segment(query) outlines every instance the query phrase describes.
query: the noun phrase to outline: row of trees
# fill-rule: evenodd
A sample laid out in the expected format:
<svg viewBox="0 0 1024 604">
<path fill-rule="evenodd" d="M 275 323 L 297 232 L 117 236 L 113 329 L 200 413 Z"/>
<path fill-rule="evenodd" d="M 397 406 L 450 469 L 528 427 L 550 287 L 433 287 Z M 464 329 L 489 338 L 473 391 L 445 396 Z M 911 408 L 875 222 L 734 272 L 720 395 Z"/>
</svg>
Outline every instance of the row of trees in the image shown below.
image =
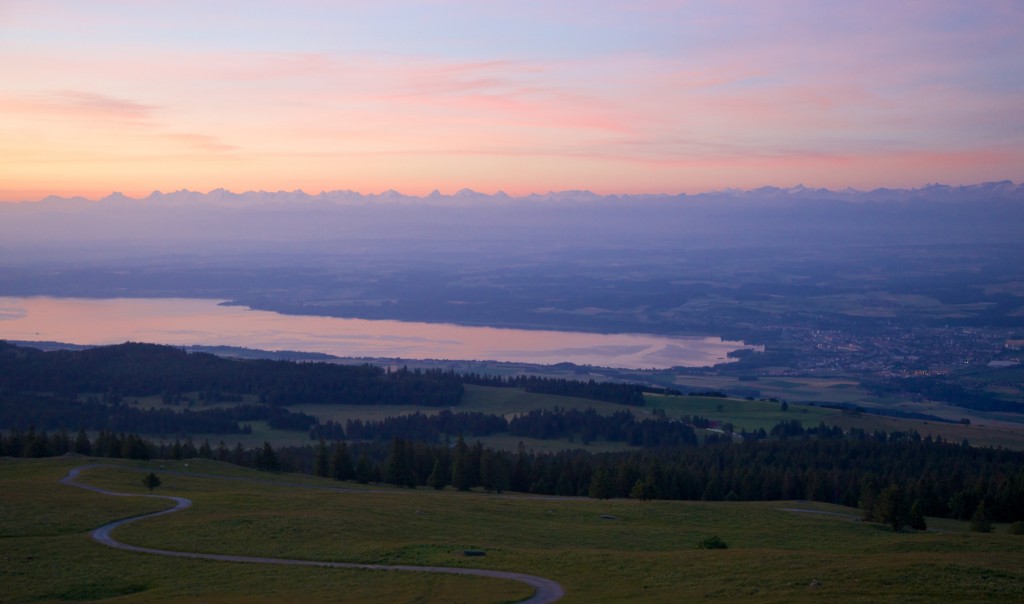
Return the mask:
<svg viewBox="0 0 1024 604">
<path fill-rule="evenodd" d="M 506 432 L 514 436 L 542 439 L 579 439 L 585 444 L 598 439 L 613 442 L 625 442 L 631 445 L 648 447 L 685 445 L 696 446 L 698 441 L 694 426 L 686 422 L 655 418 L 638 419 L 629 411 L 620 411 L 607 416 L 599 414 L 592 408 L 585 410 L 556 408 L 552 410 L 533 410 L 508 420 L 502 416 L 477 412 L 453 412 L 445 410 L 433 415 L 418 413 L 375 420 L 348 419 L 344 428 L 338 423 L 331 421 L 316 425 L 310 431 L 310 439 L 388 441 L 395 438 L 426 442 L 438 442 L 458 434 L 479 437 Z M 708 427 L 709 421 L 696 418 L 703 427 Z M 759 435 L 750 433 L 751 438 Z"/>
<path fill-rule="evenodd" d="M 528 452 L 521 446 L 514 455 L 460 439 L 450 446 L 394 438 L 390 443 L 326 443 L 296 447 L 229 448 L 223 443 L 194 445 L 191 441 L 155 444 L 136 435 L 102 431 L 91 441 L 84 430 L 73 437 L 66 432 L 47 433 L 33 430 L 0 434 L 0 455 L 38 457 L 74 451 L 89 455 L 137 458 L 167 457 L 171 458 L 208 457 L 260 469 L 295 471 L 366 482 L 382 481 L 409 487 L 510 490 L 545 495 L 704 500 L 779 500 L 806 499 L 862 508 L 866 517 L 912 525 L 914 515 L 970 519 L 983 504 L 984 517 L 999 521 L 1024 521 L 1024 452 L 976 448 L 906 433 L 852 431 L 841 438 L 808 438 L 771 441 L 721 442 L 699 447 L 671 447 L 594 455 L 580 450 L 551 453 Z"/>
<path fill-rule="evenodd" d="M 318 419 L 308 414 L 266 405 L 242 405 L 194 410 L 186 409 L 179 411 L 165 408 L 145 409 L 128 405 L 122 402 L 106 403 L 95 397 L 88 397 L 85 401 L 33 394 L 14 393 L 0 396 L 0 424 L 13 429 L 25 430 L 31 427 L 43 430 L 56 430 L 69 425 L 87 429 L 171 435 L 193 433 L 230 434 L 249 434 L 253 430 L 247 422 L 266 421 L 274 429 L 305 431 L 318 424 Z"/>
<path fill-rule="evenodd" d="M 860 383 L 862 387 L 873 395 L 882 397 L 895 395 L 927 400 L 944 401 L 963 408 L 985 411 L 999 411 L 1019 413 L 1024 412 L 1024 403 L 1002 399 L 979 386 L 971 387 L 936 377 L 907 377 L 880 381 L 867 380 Z"/>
<path fill-rule="evenodd" d="M 331 363 L 228 359 L 205 353 L 190 353 L 172 346 L 132 343 L 73 351 L 64 350 L 45 352 L 0 341 L 0 393 L 46 392 L 70 401 L 82 393 L 107 393 L 114 402 L 117 397 L 159 395 L 171 404 L 186 392 L 220 393 L 219 397 L 243 395 L 258 396 L 261 402 L 277 405 L 313 403 L 378 404 L 399 404 L 438 407 L 458 405 L 464 392 L 461 378 L 452 371 L 412 371 L 404 369 L 392 372 L 370 365 L 349 366 Z"/>
<path fill-rule="evenodd" d="M 431 415 L 427 415 L 417 412 L 409 415 L 389 416 L 381 420 L 347 419 L 344 428 L 339 424 L 330 420 L 310 430 L 310 438 L 314 440 L 321 438 L 332 440 L 379 440 L 388 441 L 397 437 L 418 441 L 437 442 L 444 437 L 462 434 L 474 437 L 480 437 L 508 431 L 508 422 L 502 416 L 477 412 L 453 412 L 447 409 Z"/>
<path fill-rule="evenodd" d="M 507 423 L 510 435 L 543 439 L 559 439 L 578 436 L 584 444 L 600 439 L 612 442 L 625 442 L 634 446 L 654 447 L 665 446 L 697 446 L 698 440 L 694 428 L 686 423 L 661 419 L 638 419 L 629 411 L 619 411 L 607 416 L 598 414 L 593 408 L 582 411 L 577 409 L 533 410 L 525 414 L 517 416 Z"/>
<path fill-rule="evenodd" d="M 676 390 L 624 383 L 598 382 L 594 380 L 584 381 L 534 376 L 487 376 L 474 373 L 469 373 L 462 376 L 464 383 L 496 387 L 507 387 L 522 388 L 527 392 L 584 398 L 631 406 L 643 406 L 645 402 L 643 394 L 647 392 L 666 394 L 682 394 Z"/>
</svg>

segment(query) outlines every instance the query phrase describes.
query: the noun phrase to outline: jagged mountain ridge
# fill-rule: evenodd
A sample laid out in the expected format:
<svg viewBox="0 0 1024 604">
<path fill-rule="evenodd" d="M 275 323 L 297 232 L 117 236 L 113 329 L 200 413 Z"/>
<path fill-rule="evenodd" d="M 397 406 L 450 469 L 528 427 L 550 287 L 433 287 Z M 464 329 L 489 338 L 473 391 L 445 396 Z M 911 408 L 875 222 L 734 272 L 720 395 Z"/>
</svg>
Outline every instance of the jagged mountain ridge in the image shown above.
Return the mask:
<svg viewBox="0 0 1024 604">
<path fill-rule="evenodd" d="M 301 191 L 233 193 L 229 191 L 153 193 L 139 200 L 116 193 L 97 201 L 51 197 L 38 202 L 0 204 L 0 247 L 10 255 L 29 250 L 110 247 L 137 250 L 161 248 L 191 253 L 228 249 L 240 252 L 278 250 L 341 252 L 358 248 L 420 255 L 435 250 L 470 253 L 492 249 L 633 249 L 840 245 L 998 243 L 1017 244 L 1024 229 L 1024 186 L 1004 181 L 967 186 L 930 185 L 919 189 L 881 189 L 869 191 L 765 187 L 748 191 L 731 190 L 693 195 L 598 195 L 588 191 L 569 191 L 513 197 L 500 193 L 491 195 L 464 189 L 451 195 L 408 196 L 393 190 L 369 195 L 346 190 L 309 194 Z"/>
</svg>

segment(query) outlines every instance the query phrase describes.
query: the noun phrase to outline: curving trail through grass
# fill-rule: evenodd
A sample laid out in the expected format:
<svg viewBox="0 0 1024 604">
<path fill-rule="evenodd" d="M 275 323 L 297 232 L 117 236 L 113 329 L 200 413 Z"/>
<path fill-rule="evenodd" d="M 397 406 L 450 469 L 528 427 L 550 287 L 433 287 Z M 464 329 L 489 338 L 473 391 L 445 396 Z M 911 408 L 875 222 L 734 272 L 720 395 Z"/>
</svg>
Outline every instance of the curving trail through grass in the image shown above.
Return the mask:
<svg viewBox="0 0 1024 604">
<path fill-rule="evenodd" d="M 90 464 L 73 468 L 59 482 L 66 485 L 84 489 L 105 495 L 121 497 L 147 497 L 175 501 L 175 507 L 161 511 L 123 519 L 106 524 L 92 531 L 91 535 L 94 540 L 104 545 L 121 550 L 183 558 L 201 559 L 240 563 L 252 563 L 388 571 L 422 572 L 478 576 L 512 580 L 527 584 L 535 589 L 534 596 L 520 602 L 520 604 L 550 604 L 560 599 L 566 594 L 560 584 L 547 578 L 515 572 L 466 568 L 404 565 L 382 565 L 231 555 L 165 550 L 131 545 L 116 540 L 110 533 L 116 528 L 129 523 L 182 511 L 192 505 L 191 500 L 183 497 L 126 493 L 116 492 L 77 482 L 81 471 L 93 467 L 105 467 L 105 464 Z"/>
</svg>

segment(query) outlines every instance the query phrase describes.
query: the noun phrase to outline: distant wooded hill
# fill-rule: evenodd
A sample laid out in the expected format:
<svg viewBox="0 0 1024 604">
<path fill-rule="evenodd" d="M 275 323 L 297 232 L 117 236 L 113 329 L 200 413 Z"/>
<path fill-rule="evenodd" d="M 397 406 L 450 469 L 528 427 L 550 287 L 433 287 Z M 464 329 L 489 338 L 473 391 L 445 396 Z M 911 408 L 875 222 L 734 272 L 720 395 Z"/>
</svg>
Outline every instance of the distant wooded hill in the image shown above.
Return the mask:
<svg viewBox="0 0 1024 604">
<path fill-rule="evenodd" d="M 644 405 L 644 391 L 669 392 L 633 384 L 587 382 L 539 377 L 489 377 L 438 370 L 384 370 L 377 366 L 257 359 L 229 359 L 162 345 L 132 343 L 75 350 L 44 351 L 0 342 L 0 427 L 23 429 L 102 429 L 153 434 L 246 433 L 251 430 L 246 422 L 265 421 L 274 429 L 309 431 L 312 437 L 374 439 L 399 435 L 436 440 L 443 434 L 488 434 L 510 430 L 509 424 L 502 416 L 446 412 L 436 417 L 416 415 L 413 420 L 390 419 L 384 422 L 354 423 L 344 427 L 329 422 L 322 426 L 316 417 L 286 409 L 286 405 L 311 404 L 398 405 L 456 408 L 462 399 L 465 383 L 522 388 L 530 392 L 585 398 L 633 406 Z M 586 428 L 595 435 L 609 433 L 617 440 L 638 440 L 641 429 L 647 434 L 642 440 L 661 442 L 660 430 L 652 437 L 651 427 L 616 421 L 616 430 Z M 543 429 L 550 439 L 583 430 L 582 421 L 571 421 Z M 166 408 L 142 409 L 125 403 L 126 397 L 159 397 Z M 240 403 L 231 407 L 209 407 L 214 403 Z"/>
<path fill-rule="evenodd" d="M 372 365 L 353 366 L 327 363 L 228 359 L 205 353 L 189 353 L 171 346 L 137 343 L 98 347 L 79 351 L 41 351 L 0 342 L 0 391 L 48 393 L 69 397 L 87 393 L 105 394 L 109 400 L 125 396 L 144 396 L 161 395 L 172 399 L 184 392 L 207 393 L 212 400 L 225 394 L 258 396 L 260 402 L 275 405 L 311 403 L 356 404 L 398 404 L 437 407 L 458 405 L 463 392 L 462 380 L 452 372 L 398 370 L 393 373 Z"/>
</svg>

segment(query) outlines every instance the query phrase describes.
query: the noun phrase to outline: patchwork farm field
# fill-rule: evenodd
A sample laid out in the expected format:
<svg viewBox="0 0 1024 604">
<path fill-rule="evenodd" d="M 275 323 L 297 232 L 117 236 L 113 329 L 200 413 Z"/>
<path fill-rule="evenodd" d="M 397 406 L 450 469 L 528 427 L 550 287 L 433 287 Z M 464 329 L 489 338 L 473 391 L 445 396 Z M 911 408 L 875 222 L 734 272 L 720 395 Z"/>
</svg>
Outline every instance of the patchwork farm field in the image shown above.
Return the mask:
<svg viewBox="0 0 1024 604">
<path fill-rule="evenodd" d="M 154 470 L 164 482 L 155 493 L 187 497 L 194 503 L 188 510 L 131 524 L 114 531 L 115 538 L 130 544 L 170 550 L 377 564 L 484 568 L 528 573 L 553 579 L 565 588 L 564 602 L 675 602 L 689 598 L 740 601 L 1014 601 L 1024 598 L 1024 541 L 1000 525 L 990 534 L 969 533 L 967 523 L 928 518 L 929 531 L 893 533 L 888 527 L 857 521 L 856 509 L 802 502 L 718 503 L 554 498 L 360 486 L 304 476 L 258 472 L 205 460 L 103 463 L 113 464 L 84 470 L 80 482 L 118 492 L 146 494 L 141 477 Z M 44 460 L 0 459 L 0 543 L 4 602 L 179 602 L 345 601 L 350 602 L 514 602 L 530 597 L 530 587 L 504 580 L 410 572 L 277 566 L 183 559 L 114 550 L 90 540 L 88 531 L 110 521 L 169 507 L 167 500 L 107 496 L 57 483 L 70 469 L 96 461 L 71 456 Z M 730 546 L 726 549 L 697 549 L 696 542 L 715 535 Z M 466 549 L 481 549 L 486 556 L 465 557 Z"/>
<path fill-rule="evenodd" d="M 768 431 L 781 421 L 797 421 L 805 428 L 817 427 L 821 421 L 830 426 L 838 425 L 844 429 L 856 428 L 868 431 L 916 431 L 923 436 L 932 435 L 959 442 L 965 438 L 972 444 L 1017 449 L 1024 448 L 1024 427 L 1017 416 L 1002 417 L 997 413 L 981 413 L 936 403 L 903 403 L 893 407 L 903 411 L 930 414 L 956 419 L 969 417 L 971 425 L 865 414 L 848 414 L 832 409 L 790 402 L 788 410 L 782 410 L 779 403 L 745 399 L 698 396 L 668 396 L 647 394 L 645 407 L 630 407 L 589 399 L 525 392 L 521 389 L 467 385 L 462 402 L 451 411 L 502 415 L 508 419 L 535 409 L 593 409 L 603 416 L 629 409 L 640 419 L 652 416 L 657 410 L 673 420 L 688 416 L 700 416 L 720 424 L 732 424 L 735 431 Z M 290 411 L 306 413 L 324 422 L 330 420 L 344 425 L 347 420 L 380 421 L 386 418 L 417 413 L 434 414 L 442 409 L 409 405 L 305 404 L 287 406 Z M 250 421 L 252 434 L 192 434 L 195 443 L 207 440 L 214 446 L 222 439 L 230 448 L 239 442 L 245 447 L 259 447 L 265 440 L 277 446 L 304 446 L 312 443 L 307 432 L 273 429 L 264 421 Z M 515 451 L 520 441 L 530 450 L 541 452 L 578 448 L 593 452 L 616 451 L 629 447 L 621 442 L 593 441 L 585 444 L 577 440 L 559 439 L 541 440 L 502 434 L 472 438 L 494 448 Z M 160 408 L 159 397 L 130 399 L 130 404 L 144 408 Z M 838 379 L 831 384 L 841 389 L 850 385 Z M 209 407 L 230 407 L 238 403 L 218 403 Z"/>
</svg>

